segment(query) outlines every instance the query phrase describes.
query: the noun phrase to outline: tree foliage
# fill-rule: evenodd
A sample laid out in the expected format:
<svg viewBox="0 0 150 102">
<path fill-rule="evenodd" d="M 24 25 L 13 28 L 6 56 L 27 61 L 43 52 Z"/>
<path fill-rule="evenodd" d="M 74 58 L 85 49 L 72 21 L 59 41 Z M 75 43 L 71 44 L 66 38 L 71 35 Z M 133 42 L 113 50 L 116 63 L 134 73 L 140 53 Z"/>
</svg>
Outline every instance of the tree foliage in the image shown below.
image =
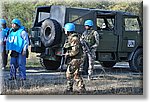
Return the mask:
<svg viewBox="0 0 150 102">
<path fill-rule="evenodd" d="M 39 0 L 35 0 L 37 1 L 29 2 L 17 2 L 11 3 L 7 2 L 3 2 L 3 18 L 7 20 L 9 26 L 11 25 L 11 21 L 13 18 L 17 18 L 21 20 L 22 24 L 23 25 L 27 28 L 30 29 L 32 27 L 32 23 L 34 19 L 35 11 L 36 7 L 39 6 L 57 5 L 62 5 L 74 7 L 92 8 L 104 9 L 109 10 L 119 10 L 129 12 L 131 12 L 138 15 L 142 18 L 142 3 L 138 2 L 133 2 L 129 3 L 125 2 L 110 2 L 106 1 L 98 2 L 87 2 L 85 3 L 81 1 L 77 1 L 75 2 L 72 0 L 57 1 L 52 0 L 48 1 L 44 1 L 42 2 Z"/>
</svg>

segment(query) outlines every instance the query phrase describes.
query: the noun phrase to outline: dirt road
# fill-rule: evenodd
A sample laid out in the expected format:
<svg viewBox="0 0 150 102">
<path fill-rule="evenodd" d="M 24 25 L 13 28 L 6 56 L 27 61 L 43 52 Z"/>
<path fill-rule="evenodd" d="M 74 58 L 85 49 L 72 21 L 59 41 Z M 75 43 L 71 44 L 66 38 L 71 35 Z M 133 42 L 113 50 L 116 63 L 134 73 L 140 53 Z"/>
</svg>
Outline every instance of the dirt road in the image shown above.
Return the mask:
<svg viewBox="0 0 150 102">
<path fill-rule="evenodd" d="M 143 93 L 143 74 L 140 72 L 131 72 L 127 63 L 118 63 L 112 68 L 104 68 L 106 72 L 106 73 L 103 72 L 101 68 L 102 68 L 101 65 L 95 65 L 94 73 L 91 81 L 87 80 L 87 75 L 83 76 L 84 78 L 84 84 L 85 82 L 87 92 L 81 94 L 96 95 L 142 95 Z M 9 75 L 9 71 L 3 71 L 3 75 L 1 76 L 3 80 L 2 87 L 3 91 L 2 94 L 34 94 L 39 95 L 43 94 L 50 95 L 63 95 L 67 93 L 65 93 L 66 83 L 65 72 L 53 71 L 48 71 L 42 68 L 27 68 L 27 80 L 23 82 L 18 80 L 13 81 L 9 81 L 8 79 Z M 79 93 L 76 85 L 74 85 L 74 92 L 70 94 L 72 94 L 77 95 L 82 93 Z"/>
</svg>

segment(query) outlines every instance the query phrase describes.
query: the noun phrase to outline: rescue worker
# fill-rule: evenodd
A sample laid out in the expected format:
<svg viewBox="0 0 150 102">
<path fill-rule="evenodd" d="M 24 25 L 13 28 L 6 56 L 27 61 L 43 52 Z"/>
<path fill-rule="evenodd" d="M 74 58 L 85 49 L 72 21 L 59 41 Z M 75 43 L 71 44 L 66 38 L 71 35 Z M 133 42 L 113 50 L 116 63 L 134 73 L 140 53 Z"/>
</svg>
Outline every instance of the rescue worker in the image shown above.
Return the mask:
<svg viewBox="0 0 150 102">
<path fill-rule="evenodd" d="M 4 35 L 4 40 L 3 38 L 4 45 L 4 49 L 2 55 L 3 62 L 3 66 L 2 69 L 6 69 L 5 68 L 7 64 L 7 59 L 8 55 L 6 53 L 6 40 L 8 35 L 9 29 L 6 24 L 6 20 L 4 19 L 0 19 L 1 30 L 3 31 Z"/>
<path fill-rule="evenodd" d="M 93 72 L 94 64 L 94 60 L 96 59 L 96 55 L 95 52 L 99 44 L 99 35 L 97 31 L 96 31 L 92 28 L 93 24 L 93 21 L 91 20 L 86 20 L 84 24 L 86 30 L 84 31 L 81 37 L 81 38 L 85 40 L 86 43 L 90 50 L 90 52 L 85 51 L 85 50 L 83 47 L 84 54 L 83 58 L 85 62 L 86 58 L 89 60 L 87 61 L 88 67 L 88 78 L 90 81 L 91 77 L 91 76 Z M 82 68 L 84 67 L 83 65 L 85 64 L 82 64 L 82 67 L 81 69 L 83 70 Z"/>
<path fill-rule="evenodd" d="M 80 75 L 79 73 L 79 69 L 82 62 L 81 58 L 82 54 L 82 49 L 80 45 L 80 40 L 78 36 L 79 35 L 75 33 L 75 25 L 72 23 L 66 23 L 64 29 L 65 29 L 65 33 L 67 36 L 67 38 L 64 45 L 65 53 L 64 55 L 67 56 L 67 64 L 68 62 L 67 67 L 66 75 L 67 81 L 67 87 L 66 92 L 73 92 L 73 87 L 74 79 L 77 83 L 78 88 L 79 86 L 79 92 L 81 92 L 81 93 L 86 91 L 85 86 L 83 82 L 83 80 Z"/>
<path fill-rule="evenodd" d="M 9 80 L 13 80 L 16 79 L 16 70 L 18 67 L 19 73 L 19 78 L 22 80 L 26 80 L 26 66 L 25 68 L 26 62 L 26 55 L 28 47 L 29 41 L 28 37 L 28 33 L 26 32 L 19 19 L 13 19 L 12 22 L 12 28 L 11 28 L 7 39 L 6 46 L 6 50 L 11 50 L 11 52 L 10 57 L 11 55 L 10 64 L 10 76 Z"/>
</svg>

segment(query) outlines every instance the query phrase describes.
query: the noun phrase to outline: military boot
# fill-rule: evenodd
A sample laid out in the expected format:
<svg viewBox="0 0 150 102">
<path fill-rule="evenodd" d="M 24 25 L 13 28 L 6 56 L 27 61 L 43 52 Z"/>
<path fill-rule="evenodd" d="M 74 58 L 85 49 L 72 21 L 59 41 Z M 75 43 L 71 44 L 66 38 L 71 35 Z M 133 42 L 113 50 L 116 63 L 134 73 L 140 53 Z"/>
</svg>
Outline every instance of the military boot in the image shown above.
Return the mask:
<svg viewBox="0 0 150 102">
<path fill-rule="evenodd" d="M 67 88 L 65 91 L 66 94 L 70 94 L 73 93 L 73 88 Z"/>
<path fill-rule="evenodd" d="M 82 94 L 86 93 L 86 89 L 84 84 L 79 90 L 79 93 Z"/>
<path fill-rule="evenodd" d="M 10 77 L 8 80 L 12 81 L 10 80 L 16 80 L 16 77 Z"/>
</svg>

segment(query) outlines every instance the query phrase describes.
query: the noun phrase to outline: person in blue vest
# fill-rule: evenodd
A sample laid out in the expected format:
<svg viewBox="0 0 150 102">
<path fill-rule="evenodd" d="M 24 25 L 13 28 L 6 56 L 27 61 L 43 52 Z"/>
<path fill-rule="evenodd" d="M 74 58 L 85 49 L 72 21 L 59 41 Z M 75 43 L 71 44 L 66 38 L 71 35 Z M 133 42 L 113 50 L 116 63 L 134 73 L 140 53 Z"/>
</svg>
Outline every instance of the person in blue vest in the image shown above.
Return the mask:
<svg viewBox="0 0 150 102">
<path fill-rule="evenodd" d="M 2 69 L 6 69 L 5 68 L 7 64 L 7 60 L 8 56 L 6 53 L 6 40 L 9 32 L 9 28 L 7 27 L 6 20 L 4 19 L 0 19 L 0 27 L 4 34 L 3 43 L 4 49 L 2 55 L 3 62 L 3 66 Z"/>
<path fill-rule="evenodd" d="M 21 24 L 20 20 L 18 19 L 13 19 L 12 22 L 12 28 L 10 30 L 9 34 L 7 38 L 6 45 L 6 50 L 12 51 L 11 52 L 10 57 L 11 55 L 10 64 L 10 76 L 9 80 L 13 80 L 16 79 L 16 70 L 18 67 L 19 73 L 19 79 L 22 80 L 26 80 L 26 55 L 29 43 L 28 34 L 25 30 L 25 29 Z"/>
<path fill-rule="evenodd" d="M 3 58 L 4 46 L 4 33 L 1 28 L 0 26 L 0 71 L 3 67 Z"/>
</svg>

